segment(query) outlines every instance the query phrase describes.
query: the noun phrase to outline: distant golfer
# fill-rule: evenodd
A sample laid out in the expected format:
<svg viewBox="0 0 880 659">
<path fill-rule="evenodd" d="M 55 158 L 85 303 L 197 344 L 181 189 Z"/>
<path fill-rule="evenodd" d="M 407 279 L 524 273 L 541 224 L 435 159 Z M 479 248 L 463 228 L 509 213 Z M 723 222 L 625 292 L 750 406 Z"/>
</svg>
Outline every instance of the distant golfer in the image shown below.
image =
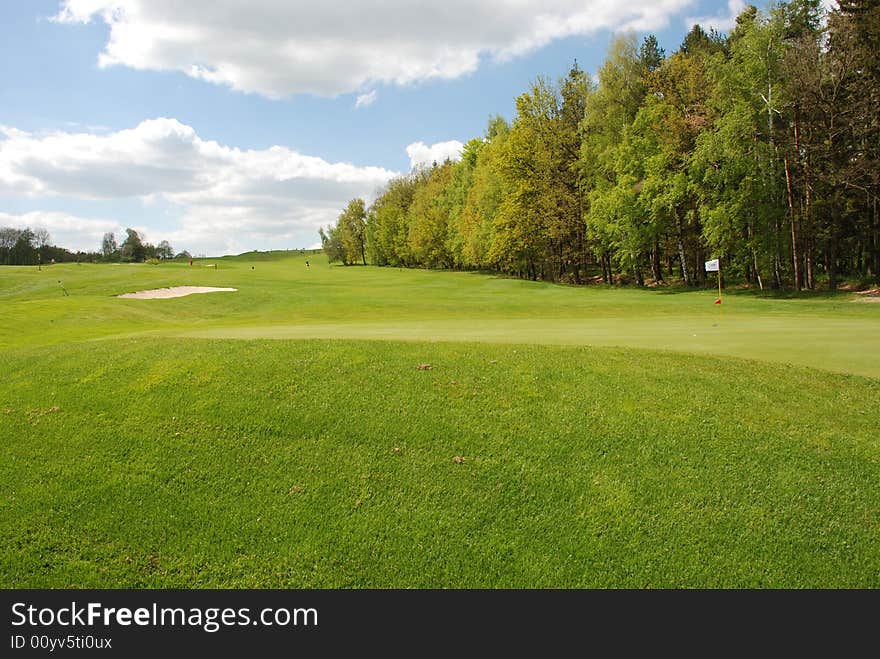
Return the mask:
<svg viewBox="0 0 880 659">
<path fill-rule="evenodd" d="M 310 265 L 308 260 L 307 259 L 305 263 L 308 269 L 309 267 L 310 269 Z"/>
<path fill-rule="evenodd" d="M 193 260 L 191 257 L 189 260 L 189 265 L 192 266 L 193 264 Z"/>
</svg>

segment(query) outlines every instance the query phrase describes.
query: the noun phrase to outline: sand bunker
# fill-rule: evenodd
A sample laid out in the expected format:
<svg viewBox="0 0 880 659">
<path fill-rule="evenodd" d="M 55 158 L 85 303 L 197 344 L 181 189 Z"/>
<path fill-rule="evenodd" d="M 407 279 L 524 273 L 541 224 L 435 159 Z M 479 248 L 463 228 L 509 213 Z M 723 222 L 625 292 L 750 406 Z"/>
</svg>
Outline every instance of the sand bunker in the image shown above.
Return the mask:
<svg viewBox="0 0 880 659">
<path fill-rule="evenodd" d="M 224 292 L 233 292 L 238 290 L 234 288 L 191 286 L 180 286 L 175 287 L 156 289 L 118 295 L 119 298 L 136 299 L 164 299 L 181 297 L 201 293 Z"/>
</svg>

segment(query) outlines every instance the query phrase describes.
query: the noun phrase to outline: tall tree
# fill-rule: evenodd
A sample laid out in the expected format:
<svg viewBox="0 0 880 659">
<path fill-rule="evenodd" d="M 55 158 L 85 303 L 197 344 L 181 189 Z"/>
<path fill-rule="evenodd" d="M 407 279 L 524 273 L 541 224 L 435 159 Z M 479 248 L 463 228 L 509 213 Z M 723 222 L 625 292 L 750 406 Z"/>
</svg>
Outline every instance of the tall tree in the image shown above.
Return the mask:
<svg viewBox="0 0 880 659">
<path fill-rule="evenodd" d="M 485 136 L 482 140 L 469 142 L 462 159 L 461 167 L 470 169 L 473 158 L 471 184 L 467 191 L 464 207 L 454 221 L 453 230 L 461 250 L 456 254 L 463 268 L 488 268 L 494 266 L 489 255 L 495 240 L 495 227 L 500 205 L 507 194 L 499 172 L 501 168 L 510 127 L 502 117 L 496 116 L 489 121 Z"/>
<path fill-rule="evenodd" d="M 813 125 L 816 109 L 814 95 L 806 90 L 817 88 L 823 39 L 822 32 L 823 14 L 818 0 L 794 0 L 776 7 L 773 16 L 784 25 L 785 49 L 781 68 L 786 80 L 786 110 L 782 119 L 784 123 L 783 146 L 787 200 L 792 230 L 793 269 L 796 289 L 804 286 L 812 290 L 816 285 L 816 257 L 818 226 L 814 213 L 814 168 L 816 140 L 820 138 Z"/>
<path fill-rule="evenodd" d="M 409 253 L 417 265 L 435 268 L 453 266 L 452 254 L 449 249 L 449 227 L 451 211 L 450 197 L 454 165 L 448 160 L 441 165 L 434 164 L 430 169 L 426 169 L 418 179 L 419 183 L 407 212 L 408 240 Z"/>
<path fill-rule="evenodd" d="M 411 264 L 408 243 L 408 234 L 407 213 L 418 184 L 415 176 L 410 175 L 392 179 L 370 207 L 366 221 L 367 252 L 370 261 L 380 266 L 406 266 Z"/>
<path fill-rule="evenodd" d="M 8 263 L 14 265 L 35 265 L 38 261 L 38 253 L 34 233 L 29 227 L 17 232 L 15 241 L 10 250 L 8 257 Z"/>
<path fill-rule="evenodd" d="M 127 237 L 120 247 L 120 251 L 122 259 L 127 262 L 141 262 L 145 260 L 146 250 L 141 238 L 137 231 L 128 227 L 126 230 Z"/>
<path fill-rule="evenodd" d="M 118 250 L 117 242 L 113 232 L 108 232 L 103 235 L 101 247 L 101 253 L 105 260 L 111 260 L 116 257 Z"/>
<path fill-rule="evenodd" d="M 789 235 L 797 237 L 795 220 L 787 210 L 785 178 L 778 144 L 784 105 L 783 43 L 784 27 L 779 20 L 767 20 L 752 6 L 739 16 L 730 41 L 729 56 L 712 62 L 709 71 L 713 85 L 708 102 L 715 119 L 712 127 L 697 134 L 690 173 L 699 198 L 704 240 L 713 252 L 727 260 L 726 272 L 740 274 L 763 289 L 766 281 L 775 289 L 783 285 L 785 263 L 796 259 L 797 241 L 791 243 L 795 254 L 792 259 L 783 258 Z M 787 218 L 790 224 L 790 232 L 783 231 Z"/>
<path fill-rule="evenodd" d="M 558 111 L 557 90 L 546 78 L 538 78 L 528 91 L 517 98 L 517 114 L 505 143 L 505 152 L 499 162 L 499 173 L 509 193 L 500 206 L 496 221 L 494 240 L 489 257 L 507 272 L 513 272 L 530 279 L 555 279 L 558 272 L 555 244 L 550 235 L 550 223 L 554 215 L 555 189 L 552 143 L 553 122 Z"/>
<path fill-rule="evenodd" d="M 880 111 L 880 23 L 880 4 L 874 0 L 840 0 L 838 13 L 833 15 L 829 25 L 833 48 L 847 50 L 852 54 L 853 65 L 845 84 L 846 105 L 851 109 L 847 118 L 849 153 L 846 163 L 848 198 L 847 202 L 852 218 L 851 233 L 853 237 L 854 264 L 860 272 L 870 276 L 880 285 Z"/>
<path fill-rule="evenodd" d="M 620 236 L 615 234 L 616 212 L 622 196 L 614 191 L 618 183 L 618 149 L 624 136 L 630 128 L 645 98 L 647 88 L 645 70 L 634 34 L 617 36 L 610 44 L 609 51 L 598 72 L 598 85 L 587 97 L 583 122 L 580 165 L 588 202 L 585 212 L 586 227 L 589 244 L 601 267 L 603 281 L 611 284 L 615 261 L 629 263 L 632 259 L 616 254 Z M 644 51 L 647 60 L 660 55 L 649 45 Z"/>
<path fill-rule="evenodd" d="M 0 263 L 7 265 L 12 265 L 11 258 L 12 249 L 16 244 L 21 233 L 21 230 L 11 227 L 0 228 Z"/>
<path fill-rule="evenodd" d="M 355 263 L 358 259 L 366 266 L 365 244 L 366 220 L 366 211 L 364 199 L 357 198 L 350 201 L 343 213 L 339 216 L 337 226 L 340 233 L 340 238 L 345 255 L 344 263 Z"/>
<path fill-rule="evenodd" d="M 167 240 L 163 240 L 155 247 L 155 254 L 156 258 L 165 260 L 174 258 L 174 250 L 170 244 Z"/>
</svg>

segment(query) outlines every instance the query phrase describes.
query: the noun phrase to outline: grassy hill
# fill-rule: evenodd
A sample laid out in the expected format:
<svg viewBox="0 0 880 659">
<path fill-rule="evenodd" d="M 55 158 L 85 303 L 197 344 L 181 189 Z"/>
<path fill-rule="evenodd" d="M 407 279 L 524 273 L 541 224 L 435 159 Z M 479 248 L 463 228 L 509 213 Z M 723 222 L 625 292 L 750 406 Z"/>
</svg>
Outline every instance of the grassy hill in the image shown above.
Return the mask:
<svg viewBox="0 0 880 659">
<path fill-rule="evenodd" d="M 880 306 L 845 295 L 772 298 L 741 292 L 726 296 L 722 318 L 712 292 L 577 288 L 459 273 L 329 266 L 322 256 L 258 255 L 155 266 L 74 265 L 0 269 L 0 347 L 4 377 L 0 383 L 0 585 L 14 587 L 880 587 L 880 413 Z M 164 300 L 121 300 L 116 294 L 170 285 L 232 286 L 239 291 Z"/>
</svg>

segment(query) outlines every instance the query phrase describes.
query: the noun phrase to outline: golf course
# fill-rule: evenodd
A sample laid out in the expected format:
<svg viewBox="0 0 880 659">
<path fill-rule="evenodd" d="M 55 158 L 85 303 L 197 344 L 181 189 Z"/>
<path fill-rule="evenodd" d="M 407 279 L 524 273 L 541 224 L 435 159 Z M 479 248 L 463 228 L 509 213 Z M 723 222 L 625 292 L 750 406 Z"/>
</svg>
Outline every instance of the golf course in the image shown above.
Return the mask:
<svg viewBox="0 0 880 659">
<path fill-rule="evenodd" d="M 879 588 L 880 580 L 880 297 L 854 293 L 778 293 L 725 289 L 721 306 L 712 288 L 571 286 L 466 272 L 331 265 L 318 253 L 258 252 L 231 257 L 150 264 L 69 264 L 1 268 L 0 279 L 0 586 L 16 588 Z M 123 299 L 121 294 L 180 286 L 236 289 L 168 299 Z"/>
</svg>

